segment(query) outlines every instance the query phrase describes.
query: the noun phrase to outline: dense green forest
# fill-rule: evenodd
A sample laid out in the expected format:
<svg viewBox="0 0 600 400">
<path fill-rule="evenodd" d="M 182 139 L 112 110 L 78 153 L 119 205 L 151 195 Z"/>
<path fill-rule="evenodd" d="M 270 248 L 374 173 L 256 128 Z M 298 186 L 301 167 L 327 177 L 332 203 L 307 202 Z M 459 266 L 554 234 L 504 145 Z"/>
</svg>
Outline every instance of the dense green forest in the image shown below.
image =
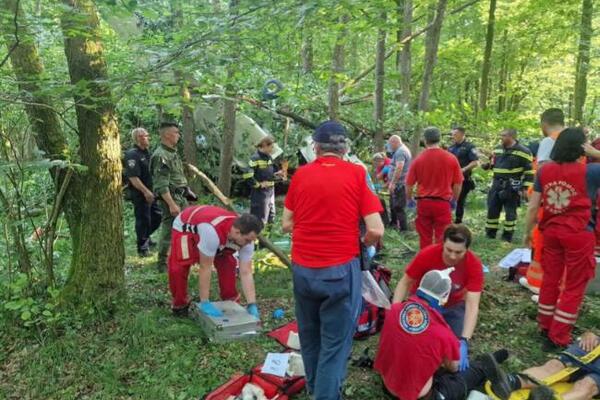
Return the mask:
<svg viewBox="0 0 600 400">
<path fill-rule="evenodd" d="M 396 132 L 417 150 L 422 128 L 433 124 L 446 132 L 460 124 L 484 154 L 498 144 L 502 128 L 517 128 L 524 143 L 540 140 L 539 115 L 545 108 L 558 107 L 566 113 L 570 125 L 585 125 L 593 138 L 600 136 L 600 4 L 592 0 L 229 0 L 61 0 L 0 0 L 0 252 L 0 364 L 0 396 L 23 398 L 192 398 L 220 381 L 214 378 L 194 384 L 194 390 L 102 392 L 96 381 L 87 392 L 71 380 L 50 385 L 70 389 L 59 395 L 7 383 L 14 374 L 15 351 L 40 346 L 80 330 L 89 339 L 96 329 L 104 339 L 121 324 L 133 330 L 147 320 L 122 320 L 123 315 L 144 315 L 146 319 L 163 321 L 147 331 L 157 336 L 167 324 L 166 278 L 155 273 L 146 261 L 132 259 L 132 216 L 122 194 L 122 153 L 131 145 L 130 130 L 143 125 L 152 135 L 152 146 L 158 144 L 157 127 L 162 120 L 179 121 L 182 130 L 181 156 L 211 177 L 225 194 L 235 196 L 239 171 L 232 161 L 232 153 L 251 154 L 251 147 L 232 148 L 237 114 L 246 114 L 276 138 L 291 166 L 297 164 L 296 153 L 318 122 L 328 119 L 339 119 L 349 128 L 354 153 L 370 164 L 372 152 L 383 149 L 385 139 Z M 191 323 L 166 333 L 183 340 L 195 329 Z M 197 180 L 191 183 L 204 196 L 202 201 L 219 203 Z M 284 296 L 276 290 L 257 287 L 260 298 Z M 489 176 L 479 169 L 475 178 L 485 186 Z M 238 359 L 224 371 L 249 367 Z M 265 278 L 265 285 L 281 285 L 281 270 L 273 281 Z M 239 195 L 234 202 L 240 210 L 248 203 Z M 493 249 L 486 245 L 495 257 L 509 248 Z M 66 364 L 77 355 L 54 358 Z M 147 387 L 158 384 L 148 376 Z M 399 267 L 408 260 L 393 260 Z M 144 304 L 154 307 L 146 314 Z"/>
</svg>

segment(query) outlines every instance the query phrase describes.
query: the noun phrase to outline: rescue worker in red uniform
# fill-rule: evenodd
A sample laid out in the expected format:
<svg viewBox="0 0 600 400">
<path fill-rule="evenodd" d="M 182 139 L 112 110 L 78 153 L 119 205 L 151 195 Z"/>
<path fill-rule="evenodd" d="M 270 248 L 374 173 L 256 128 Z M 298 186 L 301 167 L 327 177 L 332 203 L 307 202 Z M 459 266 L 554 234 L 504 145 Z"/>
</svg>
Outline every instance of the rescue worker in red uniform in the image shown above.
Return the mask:
<svg viewBox="0 0 600 400">
<path fill-rule="evenodd" d="M 484 282 L 483 269 L 481 262 L 478 257 L 469 250 L 472 238 L 471 233 L 464 225 L 451 225 L 445 230 L 443 243 L 432 245 L 419 252 L 407 267 L 395 290 L 393 303 L 405 300 L 408 296 L 416 293 L 418 284 L 426 273 L 432 270 L 439 270 L 451 267 L 455 269 L 450 276 L 452 283 L 452 291 L 444 308 L 440 311 L 446 322 L 460 341 L 461 358 L 460 369 L 464 371 L 468 366 L 468 345 L 476 326 L 479 310 L 479 305 Z"/>
<path fill-rule="evenodd" d="M 452 223 L 451 209 L 454 209 L 462 188 L 463 176 L 458 160 L 453 155 L 442 149 L 439 145 L 441 135 L 439 129 L 434 127 L 429 127 L 424 130 L 426 149 L 413 160 L 409 168 L 406 180 L 406 189 L 407 207 L 412 208 L 416 207 L 413 198 L 413 187 L 417 185 L 416 205 L 417 209 L 417 216 L 415 222 L 415 227 L 420 237 L 420 248 L 423 249 L 434 242 L 440 244 L 445 228 Z"/>
<path fill-rule="evenodd" d="M 583 145 L 586 139 L 583 130 L 579 128 L 567 128 L 558 136 L 551 157 L 553 161 L 543 165 L 538 171 L 528 210 L 524 242 L 529 245 L 532 230 L 541 204 L 543 204 L 543 214 L 539 225 L 544 237 L 542 260 L 544 271 L 538 306 L 538 324 L 543 334 L 548 336 L 543 349 L 550 350 L 557 347 L 564 347 L 571 343 L 571 332 L 577 319 L 579 308 L 582 302 L 587 284 L 594 276 L 595 263 L 594 254 L 595 237 L 588 225 L 591 218 L 591 199 L 596 192 L 600 171 L 592 164 L 586 167 L 577 161 L 583 154 Z M 560 291 L 560 282 L 564 275 L 564 290 Z"/>
<path fill-rule="evenodd" d="M 249 313 L 259 318 L 252 269 L 252 258 L 254 250 L 254 242 L 263 228 L 263 222 L 253 215 L 247 214 L 240 215 L 215 206 L 200 205 L 186 208 L 176 217 L 173 223 L 171 241 L 171 252 L 168 259 L 168 268 L 169 284 L 172 297 L 172 310 L 177 315 L 186 315 L 190 302 L 187 292 L 189 270 L 192 265 L 199 263 L 199 286 L 200 302 L 198 306 L 201 311 L 210 316 L 221 316 L 222 314 L 209 300 L 210 281 L 213 264 L 218 274 L 220 296 L 222 300 L 239 301 L 239 296 L 236 286 L 236 275 L 238 263 L 235 253 L 238 253 L 240 278 Z"/>
<path fill-rule="evenodd" d="M 381 374 L 385 387 L 394 397 L 403 400 L 429 399 L 434 400 L 464 400 L 470 391 L 479 386 L 487 379 L 491 381 L 494 392 L 507 399 L 511 386 L 506 376 L 496 364 L 505 360 L 509 354 L 504 350 L 500 350 L 493 354 L 486 354 L 474 360 L 469 368 L 459 373 L 460 348 L 459 341 L 445 321 L 440 312 L 450 295 L 453 283 L 449 276 L 450 270 L 431 270 L 424 275 L 416 293 L 403 302 L 393 304 L 391 309 L 387 312 L 380 338 L 378 351 L 373 368 Z"/>
</svg>

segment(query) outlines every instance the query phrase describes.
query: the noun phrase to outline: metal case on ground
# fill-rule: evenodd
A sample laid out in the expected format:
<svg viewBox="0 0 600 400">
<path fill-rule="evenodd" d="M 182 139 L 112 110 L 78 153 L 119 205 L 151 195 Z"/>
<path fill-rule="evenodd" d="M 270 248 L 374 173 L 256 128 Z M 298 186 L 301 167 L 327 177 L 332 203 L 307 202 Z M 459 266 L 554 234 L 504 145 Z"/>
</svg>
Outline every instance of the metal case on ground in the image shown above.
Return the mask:
<svg viewBox="0 0 600 400">
<path fill-rule="evenodd" d="M 260 331 L 260 320 L 249 314 L 246 309 L 237 303 L 232 301 L 222 301 L 211 303 L 217 308 L 223 312 L 223 317 L 211 317 L 199 311 L 197 303 L 195 303 L 191 306 L 192 310 L 192 316 L 199 324 L 203 331 L 210 340 L 219 342 L 223 341 L 249 339 L 255 337 Z"/>
</svg>

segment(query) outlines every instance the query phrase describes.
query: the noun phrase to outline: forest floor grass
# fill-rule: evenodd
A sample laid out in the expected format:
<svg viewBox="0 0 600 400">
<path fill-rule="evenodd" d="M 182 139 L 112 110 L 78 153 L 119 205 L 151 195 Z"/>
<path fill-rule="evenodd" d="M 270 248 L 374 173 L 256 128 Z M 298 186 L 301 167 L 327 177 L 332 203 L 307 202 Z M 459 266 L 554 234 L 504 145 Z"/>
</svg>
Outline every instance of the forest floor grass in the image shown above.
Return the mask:
<svg viewBox="0 0 600 400">
<path fill-rule="evenodd" d="M 0 327 L 0 398 L 13 399 L 198 399 L 228 380 L 233 373 L 247 371 L 263 361 L 267 352 L 277 352 L 282 349 L 275 341 L 262 335 L 253 340 L 227 343 L 213 343 L 206 341 L 194 320 L 174 317 L 170 313 L 166 274 L 155 272 L 155 258 L 138 258 L 135 254 L 132 214 L 128 209 L 126 250 L 127 299 L 113 320 L 80 329 L 66 329 L 59 334 L 29 331 L 10 326 Z M 499 260 L 513 248 L 519 247 L 521 232 L 515 235 L 515 244 L 486 239 L 484 233 L 485 214 L 484 195 L 472 196 L 465 222 L 474 232 L 475 238 L 472 249 L 491 270 L 486 276 L 485 292 L 482 297 L 479 323 L 471 345 L 472 355 L 504 347 L 512 353 L 505 366 L 508 370 L 515 371 L 543 362 L 552 355 L 542 353 L 535 322 L 536 308 L 528 292 L 514 283 L 503 281 L 507 271 L 495 268 Z M 264 249 L 257 252 L 256 289 L 265 332 L 293 319 L 293 301 L 291 277 L 288 270 L 268 262 L 270 256 Z M 393 287 L 413 255 L 402 242 L 414 249 L 418 248 L 417 233 L 400 234 L 389 230 L 386 234 L 384 264 L 393 270 Z M 344 392 L 347 399 L 386 399 L 379 377 L 372 371 L 350 366 Z M 587 296 L 575 333 L 600 327 L 600 296 Z M 366 346 L 372 355 L 377 351 L 378 335 L 363 341 L 355 341 L 352 355 L 360 355 Z M 286 311 L 283 319 L 272 319 L 272 312 L 279 307 Z M 193 276 L 189 283 L 193 295 L 197 293 L 197 280 Z M 212 297 L 217 298 L 217 288 L 213 281 Z M 296 398 L 309 399 L 304 393 Z M 521 220 L 525 209 L 520 210 Z"/>
</svg>

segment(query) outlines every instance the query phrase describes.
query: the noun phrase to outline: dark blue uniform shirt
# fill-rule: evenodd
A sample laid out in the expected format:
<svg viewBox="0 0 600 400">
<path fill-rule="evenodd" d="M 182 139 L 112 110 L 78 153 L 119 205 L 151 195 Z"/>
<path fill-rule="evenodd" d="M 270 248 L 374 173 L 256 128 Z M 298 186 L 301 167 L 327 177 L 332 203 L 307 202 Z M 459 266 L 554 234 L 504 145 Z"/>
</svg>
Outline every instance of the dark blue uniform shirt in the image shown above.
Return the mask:
<svg viewBox="0 0 600 400">
<path fill-rule="evenodd" d="M 149 150 L 141 150 L 138 146 L 134 146 L 125 153 L 125 159 L 124 163 L 125 175 L 128 178 L 135 177 L 139 178 L 144 185 L 150 190 L 152 190 L 152 177 L 149 166 L 150 160 L 150 154 Z M 142 196 L 141 192 L 140 192 L 131 185 L 130 186 L 132 195 L 137 196 Z"/>
<path fill-rule="evenodd" d="M 461 168 L 463 168 L 472 162 L 479 159 L 475 146 L 471 143 L 464 140 L 461 143 L 453 145 L 449 147 L 448 151 L 452 153 L 458 160 Z M 464 174 L 465 178 L 468 178 L 470 175 L 470 171 Z"/>
</svg>

